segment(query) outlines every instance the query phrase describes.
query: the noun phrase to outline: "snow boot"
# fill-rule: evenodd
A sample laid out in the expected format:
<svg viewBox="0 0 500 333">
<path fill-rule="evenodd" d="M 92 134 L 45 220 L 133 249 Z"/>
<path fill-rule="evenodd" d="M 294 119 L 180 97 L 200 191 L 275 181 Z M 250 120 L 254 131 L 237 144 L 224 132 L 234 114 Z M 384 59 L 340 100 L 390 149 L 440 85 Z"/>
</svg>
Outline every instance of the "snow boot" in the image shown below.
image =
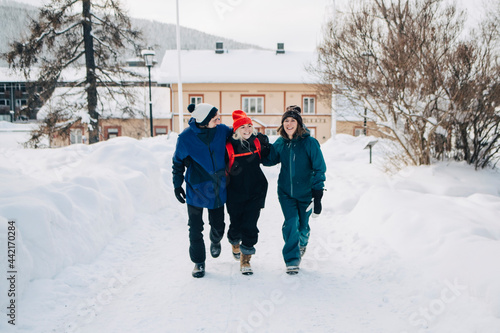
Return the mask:
<svg viewBox="0 0 500 333">
<path fill-rule="evenodd" d="M 306 251 L 306 246 L 301 246 L 299 247 L 300 249 L 300 257 L 302 258 L 304 255 Z"/>
<path fill-rule="evenodd" d="M 212 242 L 210 248 L 210 252 L 212 257 L 215 258 L 219 257 L 219 256 L 221 252 L 221 246 L 220 242 L 216 243 Z"/>
<path fill-rule="evenodd" d="M 240 260 L 240 270 L 243 275 L 252 275 L 253 273 L 250 263 L 250 260 L 252 255 L 249 255 L 241 253 Z"/>
<path fill-rule="evenodd" d="M 196 263 L 192 272 L 192 276 L 195 278 L 200 278 L 204 277 L 205 273 L 205 263 Z"/>
<path fill-rule="evenodd" d="M 239 244 L 233 245 L 235 244 L 231 244 L 232 246 L 232 253 L 235 260 L 240 261 L 240 257 L 241 253 L 240 250 L 240 246 Z"/>
<path fill-rule="evenodd" d="M 294 275 L 298 274 L 299 270 L 299 266 L 292 265 L 294 266 L 287 266 L 286 273 L 290 275 Z"/>
</svg>

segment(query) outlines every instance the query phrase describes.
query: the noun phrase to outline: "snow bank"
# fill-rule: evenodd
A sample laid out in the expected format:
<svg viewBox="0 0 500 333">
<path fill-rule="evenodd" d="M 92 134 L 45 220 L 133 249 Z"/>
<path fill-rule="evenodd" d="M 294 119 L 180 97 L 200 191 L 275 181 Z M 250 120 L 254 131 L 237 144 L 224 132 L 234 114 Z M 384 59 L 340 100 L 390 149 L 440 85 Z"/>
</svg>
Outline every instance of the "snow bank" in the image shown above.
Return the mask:
<svg viewBox="0 0 500 333">
<path fill-rule="evenodd" d="M 0 238 L 5 245 L 8 219 L 16 219 L 17 270 L 20 271 L 17 292 L 22 295 L 28 281 L 52 278 L 67 266 L 91 262 L 114 236 L 130 227 L 137 212 L 154 212 L 166 206 L 165 180 L 160 170 L 167 161 L 158 159 L 159 153 L 172 151 L 172 142 L 163 137 L 143 142 L 123 137 L 90 146 L 78 145 L 60 149 L 30 150 L 3 150 L 0 156 L 0 182 L 2 186 L 0 193 L 1 202 L 0 207 Z M 0 262 L 6 262 L 6 251 L 0 251 Z M 6 279 L 1 279 L 1 290 L 6 290 Z M 2 308 L 6 299 L 2 297 Z"/>
</svg>

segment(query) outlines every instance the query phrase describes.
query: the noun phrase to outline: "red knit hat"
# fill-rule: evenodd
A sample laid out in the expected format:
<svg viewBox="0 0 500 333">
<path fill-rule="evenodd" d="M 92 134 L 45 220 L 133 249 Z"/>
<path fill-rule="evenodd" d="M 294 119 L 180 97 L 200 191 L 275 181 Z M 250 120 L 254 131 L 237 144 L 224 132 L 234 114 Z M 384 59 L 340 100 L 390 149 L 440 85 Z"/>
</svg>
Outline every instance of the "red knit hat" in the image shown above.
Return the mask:
<svg viewBox="0 0 500 333">
<path fill-rule="evenodd" d="M 252 124 L 253 126 L 252 120 L 248 117 L 244 111 L 240 110 L 236 110 L 232 113 L 233 123 L 233 130 L 235 131 L 240 127 L 246 124 Z"/>
</svg>

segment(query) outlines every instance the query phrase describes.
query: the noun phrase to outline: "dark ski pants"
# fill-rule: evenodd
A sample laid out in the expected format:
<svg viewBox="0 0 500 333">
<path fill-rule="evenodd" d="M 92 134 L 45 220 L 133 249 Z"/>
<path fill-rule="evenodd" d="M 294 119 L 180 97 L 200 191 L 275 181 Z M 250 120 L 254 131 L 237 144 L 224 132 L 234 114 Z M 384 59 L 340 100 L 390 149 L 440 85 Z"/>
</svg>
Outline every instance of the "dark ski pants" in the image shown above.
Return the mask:
<svg viewBox="0 0 500 333">
<path fill-rule="evenodd" d="M 188 211 L 189 238 L 190 242 L 189 252 L 192 263 L 203 263 L 206 259 L 206 251 L 203 237 L 204 223 L 202 218 L 203 216 L 203 208 L 187 205 Z M 217 243 L 220 242 L 223 236 L 225 228 L 224 217 L 224 206 L 214 209 L 208 209 L 208 213 L 210 229 L 210 233 L 209 235 L 211 242 Z"/>
<path fill-rule="evenodd" d="M 254 246 L 258 240 L 258 235 L 259 231 L 257 226 L 257 222 L 259 218 L 261 209 L 261 200 L 256 201 L 254 200 L 240 203 L 228 203 L 227 206 L 228 213 L 230 217 L 230 225 L 228 231 L 228 239 L 231 244 L 235 245 L 241 242 L 240 249 L 243 254 L 254 254 L 255 250 Z"/>
<path fill-rule="evenodd" d="M 300 264 L 300 247 L 307 246 L 310 234 L 309 220 L 312 210 L 306 211 L 307 207 L 310 205 L 310 201 L 305 202 L 297 200 L 283 193 L 279 193 L 278 197 L 283 213 L 285 219 L 282 228 L 282 232 L 285 243 L 282 252 L 286 266 L 294 266 Z"/>
</svg>

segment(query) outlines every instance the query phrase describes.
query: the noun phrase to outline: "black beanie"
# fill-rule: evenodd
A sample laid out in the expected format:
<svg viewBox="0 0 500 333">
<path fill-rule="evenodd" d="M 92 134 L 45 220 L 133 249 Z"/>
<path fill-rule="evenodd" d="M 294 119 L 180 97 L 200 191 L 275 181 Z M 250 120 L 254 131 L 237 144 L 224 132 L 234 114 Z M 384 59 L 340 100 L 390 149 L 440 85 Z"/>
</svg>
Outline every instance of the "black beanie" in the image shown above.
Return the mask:
<svg viewBox="0 0 500 333">
<path fill-rule="evenodd" d="M 299 106 L 293 105 L 288 107 L 287 107 L 286 111 L 283 115 L 282 117 L 281 124 L 283 125 L 284 120 L 289 117 L 291 117 L 295 119 L 302 128 L 303 126 L 303 121 L 301 115 L 300 116 L 301 109 Z"/>
</svg>

